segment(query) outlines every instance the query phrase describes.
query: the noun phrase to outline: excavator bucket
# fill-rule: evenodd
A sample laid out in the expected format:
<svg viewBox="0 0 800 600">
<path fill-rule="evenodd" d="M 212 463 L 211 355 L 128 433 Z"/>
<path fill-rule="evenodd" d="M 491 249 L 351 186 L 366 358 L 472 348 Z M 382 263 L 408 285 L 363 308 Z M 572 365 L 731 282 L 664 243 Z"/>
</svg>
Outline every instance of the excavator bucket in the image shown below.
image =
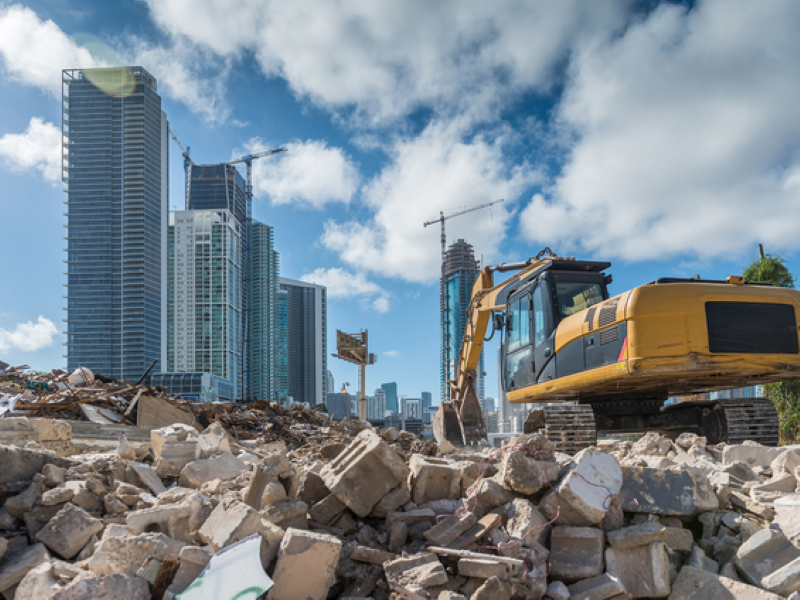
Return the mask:
<svg viewBox="0 0 800 600">
<path fill-rule="evenodd" d="M 475 393 L 472 381 L 467 386 L 464 395 L 458 400 L 451 402 L 443 402 L 434 416 L 432 426 L 434 434 L 438 442 L 446 440 L 458 448 L 467 445 L 475 445 L 485 442 L 487 438 L 486 431 L 482 416 L 479 402 Z"/>
</svg>

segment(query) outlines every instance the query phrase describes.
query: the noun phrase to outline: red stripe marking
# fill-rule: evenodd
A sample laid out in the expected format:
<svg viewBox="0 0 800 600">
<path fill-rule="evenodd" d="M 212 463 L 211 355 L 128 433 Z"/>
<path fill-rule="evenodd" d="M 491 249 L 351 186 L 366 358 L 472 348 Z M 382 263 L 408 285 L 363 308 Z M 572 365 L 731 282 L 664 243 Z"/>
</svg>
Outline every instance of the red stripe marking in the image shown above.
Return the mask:
<svg viewBox="0 0 800 600">
<path fill-rule="evenodd" d="M 622 347 L 618 358 L 618 362 L 619 362 L 623 361 L 626 353 L 627 346 L 627 342 L 628 338 L 626 333 L 626 337 L 624 339 Z"/>
</svg>

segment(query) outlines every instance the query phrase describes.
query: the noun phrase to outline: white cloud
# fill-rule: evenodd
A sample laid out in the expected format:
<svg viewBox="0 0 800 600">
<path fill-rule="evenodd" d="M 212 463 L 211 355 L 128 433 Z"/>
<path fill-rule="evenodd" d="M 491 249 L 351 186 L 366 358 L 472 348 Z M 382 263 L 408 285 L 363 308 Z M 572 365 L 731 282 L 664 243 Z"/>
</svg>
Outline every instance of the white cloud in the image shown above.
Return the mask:
<svg viewBox="0 0 800 600">
<path fill-rule="evenodd" d="M 51 20 L 42 20 L 29 8 L 18 5 L 0 8 L 0 53 L 6 72 L 11 79 L 39 88 L 56 97 L 61 97 L 61 69 L 66 68 L 88 68 L 108 66 L 124 63 L 142 65 L 157 78 L 161 94 L 182 103 L 209 123 L 224 122 L 231 112 L 224 98 L 224 86 L 229 70 L 229 62 L 216 57 L 210 52 L 180 36 L 175 37 L 168 46 L 152 45 L 135 36 L 125 36 L 114 41 L 115 49 L 100 40 L 87 37 L 88 46 L 84 47 L 69 37 Z"/>
<path fill-rule="evenodd" d="M 30 321 L 24 323 L 20 323 L 11 331 L 0 328 L 0 352 L 6 353 L 15 350 L 26 352 L 36 351 L 46 347 L 52 346 L 53 341 L 53 337 L 59 333 L 53 322 L 43 316 L 39 316 L 36 324 Z"/>
<path fill-rule="evenodd" d="M 504 166 L 501 138 L 492 143 L 480 138 L 464 142 L 458 128 L 440 123 L 431 124 L 419 137 L 399 140 L 390 151 L 391 163 L 366 186 L 362 196 L 374 213 L 372 221 L 327 222 L 322 240 L 327 247 L 340 253 L 343 260 L 359 269 L 419 282 L 428 282 L 437 278 L 440 271 L 439 225 L 423 229 L 423 223 L 437 217 L 439 211 L 449 214 L 464 208 L 502 198 L 510 200 L 516 198 L 523 187 L 537 180 L 539 176 L 528 166 L 510 170 Z M 483 254 L 488 261 L 497 255 L 510 214 L 508 202 L 446 221 L 448 244 L 462 237 L 475 247 L 476 258 Z"/>
<path fill-rule="evenodd" d="M 358 189 L 359 179 L 358 168 L 341 148 L 330 147 L 323 141 L 308 140 L 286 144 L 287 152 L 254 161 L 253 165 L 254 195 L 258 197 L 268 197 L 275 205 L 294 204 L 313 207 L 318 209 L 329 203 L 336 202 L 347 203 Z M 237 157 L 247 152 L 255 152 L 269 148 L 262 140 L 252 139 L 246 146 L 246 152 L 236 150 L 233 157 Z"/>
<path fill-rule="evenodd" d="M 397 358 L 401 356 L 401 355 L 400 351 L 394 350 L 391 350 L 383 352 L 383 355 L 388 357 L 391 358 Z"/>
<path fill-rule="evenodd" d="M 328 269 L 320 268 L 311 273 L 303 275 L 299 280 L 325 286 L 328 298 L 351 298 L 360 297 L 362 307 L 370 308 L 379 312 L 388 312 L 391 306 L 388 293 L 377 284 L 369 280 L 361 273 L 354 273 L 341 268 L 332 268 Z"/>
<path fill-rule="evenodd" d="M 0 52 L 7 74 L 14 80 L 43 89 L 54 97 L 61 97 L 61 69 L 66 68 L 86 68 L 102 66 L 101 62 L 95 59 L 89 51 L 78 46 L 51 20 L 41 20 L 34 11 L 20 5 L 17 4 L 0 8 Z"/>
<path fill-rule="evenodd" d="M 125 46 L 121 49 L 129 58 L 128 63 L 142 65 L 157 78 L 160 94 L 182 103 L 206 122 L 211 124 L 225 122 L 231 113 L 225 96 L 225 87 L 231 65 L 226 61 L 222 61 L 183 38 L 174 39 L 170 46 L 157 46 L 135 37 L 126 38 Z"/>
<path fill-rule="evenodd" d="M 145 0 L 157 25 L 174 36 L 184 36 L 222 56 L 239 57 L 253 52 L 265 75 L 283 77 L 296 94 L 334 111 L 353 107 L 371 123 L 402 117 L 422 106 L 483 118 L 505 94 L 533 87 L 546 90 L 553 82 L 554 70 L 579 37 L 613 30 L 624 22 L 628 2 L 564 0 L 557 2 L 488 2 L 462 0 L 387 2 L 356 0 L 289 2 L 250 0 L 203 0 Z"/>
<path fill-rule="evenodd" d="M 25 171 L 34 169 L 39 171 L 46 180 L 55 183 L 61 181 L 61 131 L 59 127 L 40 118 L 33 116 L 24 132 L 20 134 L 14 134 L 10 133 L 0 137 L 0 158 L 13 170 Z"/>
<path fill-rule="evenodd" d="M 665 3 L 619 38 L 585 46 L 571 64 L 569 84 L 559 110 L 561 121 L 571 128 L 576 140 L 567 163 L 547 196 L 536 195 L 520 217 L 527 236 L 538 244 L 633 260 L 692 255 L 705 258 L 737 256 L 764 240 L 777 247 L 799 248 L 796 225 L 800 218 L 800 121 L 797 117 L 800 93 L 800 5 L 789 0 L 756 5 L 742 0 L 702 0 L 691 10 Z"/>
</svg>

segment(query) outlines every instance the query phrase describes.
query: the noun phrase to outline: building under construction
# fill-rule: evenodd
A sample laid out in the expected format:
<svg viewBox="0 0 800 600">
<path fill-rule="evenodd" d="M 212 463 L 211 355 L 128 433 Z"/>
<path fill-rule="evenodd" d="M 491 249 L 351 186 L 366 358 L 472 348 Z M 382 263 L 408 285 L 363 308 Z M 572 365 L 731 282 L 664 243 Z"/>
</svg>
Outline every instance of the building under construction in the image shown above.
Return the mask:
<svg viewBox="0 0 800 600">
<path fill-rule="evenodd" d="M 447 381 L 455 379 L 457 372 L 459 354 L 465 330 L 472 288 L 479 271 L 479 264 L 474 255 L 473 247 L 464 240 L 459 239 L 449 247 L 445 253 L 440 281 L 441 358 L 440 370 L 441 390 L 441 401 L 449 400 L 449 392 Z M 483 399 L 484 391 L 483 358 L 475 384 L 478 397 Z"/>
</svg>

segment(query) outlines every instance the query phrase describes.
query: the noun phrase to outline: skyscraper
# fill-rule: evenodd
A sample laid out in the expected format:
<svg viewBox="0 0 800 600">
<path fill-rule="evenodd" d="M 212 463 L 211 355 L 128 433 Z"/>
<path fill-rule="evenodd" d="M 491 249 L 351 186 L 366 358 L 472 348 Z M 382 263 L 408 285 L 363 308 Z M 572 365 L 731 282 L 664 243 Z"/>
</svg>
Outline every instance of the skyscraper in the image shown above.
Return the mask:
<svg viewBox="0 0 800 600">
<path fill-rule="evenodd" d="M 327 310 L 326 287 L 318 285 L 279 277 L 280 290 L 286 294 L 279 293 L 278 302 L 279 323 L 284 329 L 278 333 L 279 343 L 279 353 L 285 353 L 285 361 L 279 355 L 279 369 L 284 368 L 286 374 L 279 374 L 279 382 L 285 377 L 288 396 L 293 398 L 294 402 L 313 405 L 325 403 L 328 393 L 326 380 L 327 360 L 326 334 L 327 330 Z M 281 311 L 285 311 L 285 323 L 281 317 Z"/>
<path fill-rule="evenodd" d="M 155 359 L 161 362 L 152 372 L 162 371 L 166 353 L 167 272 L 166 253 L 168 206 L 168 125 L 155 78 L 140 66 L 99 69 L 65 69 L 62 74 L 64 168 L 63 178 L 67 186 L 67 366 L 71 371 L 79 364 L 111 378 L 137 380 Z"/>
<path fill-rule="evenodd" d="M 172 214 L 169 232 L 169 243 L 171 259 L 169 267 L 169 299 L 170 331 L 167 371 L 182 373 L 209 373 L 227 380 L 232 386 L 234 398 L 241 397 L 241 364 L 244 352 L 240 330 L 242 306 L 240 292 L 242 275 L 241 238 L 243 227 L 230 211 L 223 209 L 177 211 Z"/>
<path fill-rule="evenodd" d="M 449 400 L 449 388 L 446 382 L 456 378 L 461 346 L 465 331 L 472 288 L 479 271 L 478 263 L 475 259 L 472 246 L 460 238 L 448 248 L 440 282 L 441 332 L 441 358 L 440 365 L 441 401 Z M 478 399 L 483 398 L 484 383 L 483 368 L 483 353 L 475 381 L 475 389 Z"/>
<path fill-rule="evenodd" d="M 289 385 L 288 381 L 289 375 L 288 327 L 288 290 L 281 288 L 280 283 L 277 295 L 276 322 L 276 343 L 275 347 L 276 359 L 275 366 L 276 370 L 275 379 L 276 393 L 279 401 L 285 401 L 289 399 Z"/>
<path fill-rule="evenodd" d="M 398 405 L 397 386 L 395 382 L 381 384 L 381 388 L 384 390 L 386 399 L 385 408 L 386 411 L 392 411 L 395 415 L 399 415 L 400 413 Z"/>
<path fill-rule="evenodd" d="M 278 400 L 278 390 L 276 381 L 277 367 L 277 324 L 276 320 L 278 288 L 279 257 L 273 248 L 274 235 L 272 227 L 253 220 L 252 225 L 252 237 L 250 295 L 252 308 L 251 313 L 248 354 L 250 382 L 248 386 L 248 398 L 254 400 Z"/>
</svg>

